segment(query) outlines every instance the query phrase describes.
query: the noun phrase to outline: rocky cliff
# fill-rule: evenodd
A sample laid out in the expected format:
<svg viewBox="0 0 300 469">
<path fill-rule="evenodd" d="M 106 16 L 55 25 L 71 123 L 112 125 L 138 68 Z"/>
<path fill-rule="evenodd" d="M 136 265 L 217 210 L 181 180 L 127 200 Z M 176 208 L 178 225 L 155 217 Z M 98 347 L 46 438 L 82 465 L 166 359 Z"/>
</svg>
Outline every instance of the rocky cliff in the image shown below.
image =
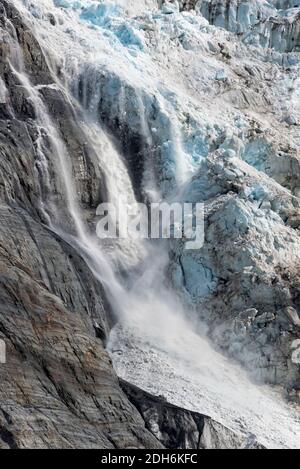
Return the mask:
<svg viewBox="0 0 300 469">
<path fill-rule="evenodd" d="M 242 436 L 221 425 L 209 417 L 201 414 L 185 410 L 170 404 L 162 398 L 158 398 L 128 383 L 121 381 L 121 387 L 142 416 L 146 423 L 146 427 L 166 448 L 173 449 L 196 449 L 200 450 L 209 449 L 266 449 L 258 443 L 253 435 L 248 438 Z"/>
<path fill-rule="evenodd" d="M 1 232 L 0 236 L 1 262 L 1 292 L 0 337 L 6 343 L 7 364 L 1 365 L 0 448 L 70 448 L 161 447 L 156 439 L 146 430 L 142 419 L 121 390 L 103 344 L 109 326 L 110 310 L 101 284 L 97 282 L 83 260 L 70 245 L 65 243 L 45 226 L 40 204 L 42 200 L 39 173 L 42 169 L 39 151 L 40 129 L 36 121 L 35 110 L 24 86 L 18 82 L 12 62 L 16 40 L 23 53 L 26 70 L 36 85 L 45 86 L 44 90 L 50 110 L 59 122 L 64 141 L 73 153 L 74 165 L 85 156 L 86 167 L 78 179 L 83 197 L 91 197 L 91 192 L 84 189 L 85 184 L 93 184 L 93 168 L 80 131 L 74 119 L 74 110 L 60 91 L 46 87 L 54 81 L 43 54 L 35 38 L 11 3 L 1 0 L 1 50 L 0 73 L 5 92 L 1 108 L 0 132 L 1 172 Z M 58 188 L 55 197 L 63 198 Z M 55 186 L 54 177 L 50 183 Z"/>
</svg>

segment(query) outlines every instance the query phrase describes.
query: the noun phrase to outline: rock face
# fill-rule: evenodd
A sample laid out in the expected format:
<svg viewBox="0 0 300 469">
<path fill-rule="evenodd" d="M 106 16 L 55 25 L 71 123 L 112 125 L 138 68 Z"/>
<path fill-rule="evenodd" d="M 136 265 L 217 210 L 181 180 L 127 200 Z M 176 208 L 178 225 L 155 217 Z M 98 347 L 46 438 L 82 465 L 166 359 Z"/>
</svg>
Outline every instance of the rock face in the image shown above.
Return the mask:
<svg viewBox="0 0 300 469">
<path fill-rule="evenodd" d="M 37 85 L 47 85 L 53 81 L 39 45 L 10 2 L 1 1 L 1 50 L 0 73 L 5 97 L 1 105 L 0 136 L 1 167 L 0 246 L 1 255 L 0 294 L 1 299 L 0 338 L 6 342 L 7 364 L 1 364 L 0 397 L 0 448 L 97 448 L 162 447 L 145 427 L 144 421 L 122 392 L 103 343 L 109 329 L 110 309 L 101 285 L 94 277 L 84 261 L 69 244 L 64 242 L 43 224 L 43 214 L 41 203 L 43 196 L 39 182 L 39 172 L 42 168 L 38 148 L 39 129 L 35 120 L 35 111 L 24 87 L 18 84 L 9 59 L 14 43 L 11 39 L 14 32 L 23 52 L 26 69 Z M 84 165 L 76 178 L 84 204 L 92 204 L 91 198 L 87 201 L 84 194 L 92 195 L 85 187 L 92 184 L 95 168 L 92 164 L 92 156 L 84 146 L 81 133 L 75 122 L 73 109 L 61 93 L 55 89 L 44 88 L 50 110 L 60 122 L 61 131 L 74 159 L 74 168 L 81 162 L 84 150 Z M 56 184 L 53 171 L 52 185 Z M 101 180 L 98 173 L 97 178 L 98 186 Z M 61 198 L 58 188 L 56 197 Z"/>
<path fill-rule="evenodd" d="M 181 409 L 147 393 L 126 382 L 120 381 L 121 387 L 127 395 L 129 399 L 139 411 L 146 423 L 146 427 L 166 448 L 175 449 L 257 449 L 262 449 L 264 448 L 252 439 L 246 439 L 242 436 L 235 433 L 206 416 L 185 410 Z"/>
</svg>

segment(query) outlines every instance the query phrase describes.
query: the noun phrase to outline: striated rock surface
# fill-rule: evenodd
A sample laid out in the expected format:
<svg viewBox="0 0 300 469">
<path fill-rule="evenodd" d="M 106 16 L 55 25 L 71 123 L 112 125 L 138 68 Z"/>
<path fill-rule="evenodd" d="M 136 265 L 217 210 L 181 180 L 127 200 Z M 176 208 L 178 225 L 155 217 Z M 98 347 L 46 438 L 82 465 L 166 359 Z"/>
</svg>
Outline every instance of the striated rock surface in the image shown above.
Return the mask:
<svg viewBox="0 0 300 469">
<path fill-rule="evenodd" d="M 157 437 L 157 438 L 166 448 L 175 449 L 261 449 L 265 449 L 252 438 L 246 439 L 241 435 L 235 433 L 206 416 L 185 410 L 170 404 L 160 398 L 154 396 L 124 381 L 120 382 L 121 387 L 127 395 L 129 399 L 139 411 L 146 423 L 146 428 Z"/>
<path fill-rule="evenodd" d="M 13 30 L 24 54 L 26 68 L 37 84 L 46 85 L 53 80 L 40 47 L 34 37 L 10 2 L 1 1 L 1 49 L 0 75 L 5 91 L 1 109 L 0 132 L 0 177 L 1 181 L 0 224 L 0 295 L 1 301 L 0 326 L 0 338 L 5 341 L 7 362 L 1 365 L 0 394 L 0 448 L 97 448 L 162 447 L 145 427 L 144 421 L 122 392 L 103 344 L 107 335 L 111 318 L 110 308 L 101 284 L 96 280 L 83 259 L 75 250 L 44 225 L 39 170 L 42 170 L 38 142 L 40 131 L 36 121 L 35 111 L 24 87 L 17 82 L 10 60 L 14 45 L 12 38 Z M 45 88 L 50 109 L 58 121 L 67 146 L 71 147 L 75 168 L 84 148 L 81 131 L 76 124 L 72 106 L 57 89 Z M 85 150 L 86 168 L 77 179 L 84 202 L 91 204 L 92 191 L 85 189 L 85 181 L 92 185 L 94 167 L 89 166 L 89 153 Z M 62 200 L 62 193 L 57 190 L 56 197 Z M 51 184 L 55 188 L 54 172 Z"/>
</svg>

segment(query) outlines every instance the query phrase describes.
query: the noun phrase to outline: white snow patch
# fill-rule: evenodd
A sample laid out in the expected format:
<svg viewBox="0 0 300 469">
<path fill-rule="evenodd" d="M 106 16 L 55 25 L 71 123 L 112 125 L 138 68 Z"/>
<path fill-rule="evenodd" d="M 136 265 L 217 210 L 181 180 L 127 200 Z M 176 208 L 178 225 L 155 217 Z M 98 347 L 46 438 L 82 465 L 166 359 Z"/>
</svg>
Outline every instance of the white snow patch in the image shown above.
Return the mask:
<svg viewBox="0 0 300 469">
<path fill-rule="evenodd" d="M 271 449 L 299 449 L 300 417 L 298 409 L 284 402 L 279 392 L 267 386 L 258 386 L 250 381 L 245 372 L 239 366 L 235 365 L 214 349 L 207 339 L 198 335 L 182 324 L 181 334 L 170 334 L 167 345 L 161 339 L 159 314 L 157 312 L 155 321 L 158 340 L 155 342 L 152 335 L 146 327 L 142 330 L 132 328 L 132 324 L 119 324 L 112 331 L 109 348 L 117 374 L 122 378 L 149 392 L 154 395 L 163 396 L 172 404 L 207 415 L 236 432 L 248 436 L 253 434 L 259 443 Z M 300 353 L 300 348 L 293 353 Z M 174 327 L 170 323 L 171 331 Z"/>
</svg>

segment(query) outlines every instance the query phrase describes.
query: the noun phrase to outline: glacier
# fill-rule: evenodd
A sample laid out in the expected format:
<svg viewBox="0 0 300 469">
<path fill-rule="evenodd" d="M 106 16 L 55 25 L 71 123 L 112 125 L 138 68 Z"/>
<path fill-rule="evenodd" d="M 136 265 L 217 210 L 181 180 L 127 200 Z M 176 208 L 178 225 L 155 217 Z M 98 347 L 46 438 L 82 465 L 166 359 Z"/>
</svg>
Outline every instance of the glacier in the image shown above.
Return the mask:
<svg viewBox="0 0 300 469">
<path fill-rule="evenodd" d="M 17 34 L 12 30 L 7 41 L 15 52 L 10 66 L 16 79 L 27 95 L 24 99 L 37 125 L 39 200 L 37 210 L 43 222 L 64 242 L 73 246 L 103 286 L 113 311 L 113 324 L 106 324 L 107 350 L 120 377 L 174 404 L 208 415 L 249 442 L 253 437 L 257 443 L 270 448 L 298 448 L 300 431 L 299 409 L 300 395 L 299 359 L 300 171 L 300 101 L 299 97 L 300 41 L 300 5 L 299 1 L 212 0 L 161 2 L 157 1 L 34 0 L 12 0 L 13 4 L 33 31 L 55 79 L 53 83 L 42 79 L 36 83 L 34 73 L 27 69 L 26 56 L 20 59 Z M 106 198 L 116 203 L 119 194 L 126 194 L 133 209 L 139 201 L 205 202 L 206 243 L 200 251 L 185 250 L 185 240 L 172 240 L 155 244 L 129 240 L 99 243 L 94 234 L 97 203 Z M 76 160 L 65 141 L 68 130 L 57 124 L 44 103 L 56 101 L 61 93 L 71 104 L 87 151 Z M 8 105 L 6 83 L 0 77 L 0 107 Z M 86 175 L 86 161 L 92 160 L 92 177 Z M 52 153 L 46 150 L 45 133 L 52 146 Z"/>
</svg>

